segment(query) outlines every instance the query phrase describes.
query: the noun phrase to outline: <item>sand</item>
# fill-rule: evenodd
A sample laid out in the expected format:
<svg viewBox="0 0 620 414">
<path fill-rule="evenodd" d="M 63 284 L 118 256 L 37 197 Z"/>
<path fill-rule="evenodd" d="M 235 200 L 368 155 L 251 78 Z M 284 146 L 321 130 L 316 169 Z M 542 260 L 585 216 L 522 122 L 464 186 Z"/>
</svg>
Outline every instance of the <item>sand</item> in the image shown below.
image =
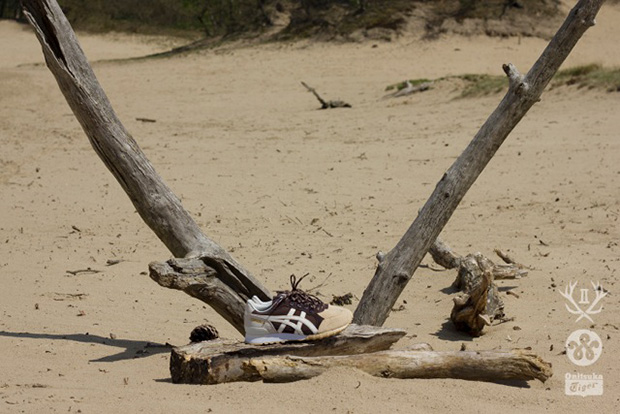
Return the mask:
<svg viewBox="0 0 620 414">
<path fill-rule="evenodd" d="M 182 293 L 158 287 L 146 274 L 149 261 L 167 259 L 171 255 L 141 220 L 124 193 L 94 153 L 45 65 L 35 36 L 25 26 L 0 21 L 0 212 L 0 413 L 83 412 L 223 413 L 244 411 L 369 413 L 388 412 L 613 412 L 620 403 L 618 294 L 620 187 L 619 94 L 564 87 L 547 92 L 512 133 L 465 198 L 441 236 L 460 253 L 481 252 L 492 257 L 494 248 L 503 248 L 532 269 L 528 277 L 498 284 L 520 296 L 505 296 L 506 314 L 516 320 L 486 329 L 484 335 L 475 339 L 454 331 L 447 320 L 452 306 L 454 272 L 420 268 L 398 301 L 405 309 L 391 314 L 385 326 L 405 328 L 409 333 L 399 346 L 426 341 L 437 350 L 531 348 L 554 366 L 554 376 L 546 382 L 496 384 L 449 380 L 400 380 L 375 378 L 353 370 L 335 370 L 311 380 L 289 384 L 238 383 L 213 386 L 192 386 L 171 384 L 166 344 L 185 345 L 191 330 L 202 322 L 215 324 L 223 337 L 238 338 L 237 333 L 207 306 Z M 372 42 L 332 44 L 310 42 L 257 45 L 237 44 L 186 56 L 148 61 L 102 62 L 166 50 L 174 40 L 123 35 L 78 35 L 118 114 L 158 170 L 206 232 L 230 251 L 273 290 L 287 288 L 289 274 L 310 274 L 301 287 L 309 288 L 327 280 L 319 290 L 324 300 L 352 291 L 355 307 L 374 271 L 377 251 L 389 251 L 405 231 L 447 167 L 453 162 L 500 100 L 501 95 L 462 100 L 450 85 L 399 100 L 383 98 L 385 86 L 405 79 L 467 73 L 501 73 L 501 63 L 512 62 L 525 72 L 547 43 L 542 39 L 444 36 L 428 43 L 411 34 L 389 43 Z M 620 7 L 607 6 L 568 60 L 567 66 L 590 63 L 619 66 Z M 560 293 L 570 281 L 579 281 L 578 290 L 598 281 L 610 292 L 593 323 L 570 314 Z M 576 367 L 562 353 L 567 337 L 573 330 L 591 327 L 603 340 L 603 354 L 592 367 Z M 604 377 L 604 396 L 584 398 L 564 395 L 565 373 L 597 373 Z M 298 82 L 304 80 L 329 99 L 347 99 L 353 109 L 317 111 L 318 103 Z M 91 267 L 100 273 L 67 273 Z M 152 118 L 156 123 L 139 122 L 135 118 Z M 106 267 L 107 260 L 122 261 Z"/>
</svg>

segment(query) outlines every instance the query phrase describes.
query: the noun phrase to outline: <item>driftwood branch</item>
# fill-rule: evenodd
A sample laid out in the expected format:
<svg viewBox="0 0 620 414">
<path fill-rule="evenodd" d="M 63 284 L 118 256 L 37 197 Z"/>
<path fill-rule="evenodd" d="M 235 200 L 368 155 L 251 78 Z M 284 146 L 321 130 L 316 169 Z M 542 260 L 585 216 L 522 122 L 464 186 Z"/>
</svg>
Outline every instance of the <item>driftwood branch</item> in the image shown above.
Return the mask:
<svg viewBox="0 0 620 414">
<path fill-rule="evenodd" d="M 173 349 L 170 362 L 171 377 L 174 383 L 210 384 L 239 381 L 254 381 L 262 378 L 253 372 L 245 370 L 245 365 L 253 358 L 262 358 L 275 355 L 312 356 L 326 356 L 359 354 L 386 350 L 406 334 L 403 330 L 351 325 L 338 335 L 317 341 L 266 345 L 258 346 L 227 340 L 218 340 L 196 343 Z"/>
<path fill-rule="evenodd" d="M 339 335 L 318 341 L 257 346 L 221 339 L 190 344 L 182 347 L 173 348 L 170 361 L 171 380 L 176 383 L 201 384 L 215 384 L 240 381 L 290 382 L 314 377 L 333 367 L 349 367 L 358 369 L 375 376 L 398 378 L 451 378 L 481 381 L 516 380 L 528 380 L 537 379 L 543 382 L 552 375 L 551 366 L 529 350 L 453 352 L 434 352 L 429 344 L 416 344 L 399 351 L 388 350 L 392 345 L 406 334 L 403 330 L 351 325 Z"/>
<path fill-rule="evenodd" d="M 93 148 L 130 198 L 141 217 L 176 257 L 193 256 L 203 256 L 218 263 L 220 267 L 213 268 L 222 281 L 221 288 L 227 295 L 239 299 L 230 303 L 217 303 L 221 296 L 212 296 L 209 304 L 219 311 L 226 308 L 224 317 L 239 329 L 242 325 L 243 306 L 239 306 L 248 296 L 257 295 L 264 299 L 271 297 L 269 291 L 263 286 L 219 245 L 205 235 L 157 173 L 141 149 L 120 121 L 95 76 L 66 18 L 55 0 L 23 0 L 25 15 L 34 29 L 42 48 L 48 67 L 55 77 L 63 94 L 90 141 Z"/>
<path fill-rule="evenodd" d="M 448 245 L 440 239 L 438 237 L 430 248 L 429 253 L 432 257 L 435 262 L 446 269 L 450 269 L 459 267 L 462 257 L 451 249 L 449 245 Z"/>
<path fill-rule="evenodd" d="M 518 279 L 528 275 L 528 268 L 522 264 L 518 263 L 511 257 L 499 249 L 494 249 L 495 252 L 506 264 L 497 264 L 479 253 L 474 253 L 478 260 L 484 262 L 484 268 L 491 273 L 494 280 L 507 279 Z M 462 263 L 465 258 L 452 250 L 451 247 L 438 238 L 429 250 L 429 253 L 437 264 L 447 269 L 460 268 Z M 459 275 L 453 286 L 460 288 L 459 277 Z"/>
<path fill-rule="evenodd" d="M 552 375 L 551 365 L 527 350 L 513 350 L 511 351 L 464 351 L 444 352 L 422 351 L 387 351 L 354 355 L 313 357 L 275 356 L 251 359 L 243 365 L 244 372 L 268 382 L 288 382 L 315 377 L 333 367 L 346 367 L 355 368 L 377 377 L 409 379 L 414 378 L 448 378 L 481 381 L 520 380 L 530 380 L 537 379 L 544 382 Z"/>
<path fill-rule="evenodd" d="M 490 325 L 494 320 L 504 318 L 504 304 L 499 295 L 499 290 L 495 284 L 492 271 L 494 264 L 480 254 L 467 255 L 461 260 L 457 277 L 453 285 L 463 291 L 453 299 L 454 305 L 450 318 L 456 328 L 469 333 L 473 336 L 481 335 L 484 326 Z"/>
<path fill-rule="evenodd" d="M 521 76 L 513 65 L 503 65 L 510 82 L 509 91 L 465 150 L 443 176 L 430 197 L 406 233 L 392 250 L 383 257 L 354 314 L 355 323 L 381 326 L 385 322 L 393 306 L 431 246 L 437 238 L 464 196 L 512 130 L 540 97 L 544 89 L 585 31 L 594 24 L 595 17 L 604 0 L 580 0 L 572 10 L 562 26 L 527 75 Z"/>
<path fill-rule="evenodd" d="M 240 332 L 244 333 L 243 320 L 243 311 L 247 299 L 237 293 L 243 290 L 227 266 L 225 262 L 210 259 L 204 258 L 171 259 L 166 262 L 153 262 L 149 264 L 149 277 L 163 287 L 182 291 L 187 294 L 209 304 Z"/>
<path fill-rule="evenodd" d="M 321 104 L 321 109 L 342 108 L 351 108 L 351 105 L 343 101 L 339 100 L 334 100 L 326 101 L 317 93 L 315 88 L 311 87 L 302 81 L 301 84 L 310 92 L 314 95 Z"/>
<path fill-rule="evenodd" d="M 423 92 L 429 90 L 434 83 L 431 81 L 425 82 L 413 85 L 408 79 L 405 83 L 405 87 L 399 90 L 388 96 L 390 96 L 394 98 L 406 96 L 419 92 Z"/>
<path fill-rule="evenodd" d="M 242 344 L 216 340 L 173 349 L 170 365 L 173 383 L 212 384 L 241 381 L 289 382 L 316 377 L 332 367 L 345 367 L 356 368 L 374 376 L 388 378 L 451 378 L 480 381 L 529 380 L 537 379 L 543 382 L 553 375 L 551 366 L 529 350 L 433 352 L 427 344 L 418 344 L 406 350 L 371 351 L 371 347 L 361 346 L 341 348 L 327 347 L 310 343 L 300 347 L 290 349 L 291 345 L 282 345 L 267 347 L 252 347 Z"/>
<path fill-rule="evenodd" d="M 527 275 L 529 270 L 499 249 L 495 249 L 496 254 L 507 264 L 496 264 L 486 257 L 479 253 L 470 254 L 464 257 L 456 253 L 445 243 L 438 238 L 429 251 L 435 262 L 448 269 L 458 268 L 458 274 L 452 286 L 462 291 L 453 299 L 454 305 L 450 317 L 456 328 L 477 337 L 481 334 L 484 326 L 491 325 L 494 320 L 505 320 L 504 305 L 494 281 L 498 279 L 517 279 Z"/>
</svg>

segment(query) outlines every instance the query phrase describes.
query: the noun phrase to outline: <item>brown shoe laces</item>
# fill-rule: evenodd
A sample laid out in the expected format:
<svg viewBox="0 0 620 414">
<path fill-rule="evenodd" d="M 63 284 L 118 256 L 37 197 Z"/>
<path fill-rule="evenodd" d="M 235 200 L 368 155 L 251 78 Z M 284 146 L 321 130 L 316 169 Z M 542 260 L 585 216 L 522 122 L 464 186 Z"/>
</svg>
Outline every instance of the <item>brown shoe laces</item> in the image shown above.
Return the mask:
<svg viewBox="0 0 620 414">
<path fill-rule="evenodd" d="M 279 291 L 277 297 L 278 303 L 288 299 L 290 304 L 294 305 L 295 307 L 307 312 L 319 313 L 327 309 L 329 305 L 326 304 L 317 297 L 298 288 L 300 283 L 307 275 L 302 276 L 298 280 L 293 273 L 290 277 L 290 281 L 292 289 L 289 291 Z"/>
</svg>

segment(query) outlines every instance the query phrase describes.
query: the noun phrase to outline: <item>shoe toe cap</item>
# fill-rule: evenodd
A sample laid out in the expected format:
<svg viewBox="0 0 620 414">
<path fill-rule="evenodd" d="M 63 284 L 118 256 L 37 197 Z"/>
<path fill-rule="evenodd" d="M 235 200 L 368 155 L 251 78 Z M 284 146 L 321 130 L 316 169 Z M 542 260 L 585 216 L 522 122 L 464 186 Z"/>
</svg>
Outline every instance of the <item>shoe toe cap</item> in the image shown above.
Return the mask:
<svg viewBox="0 0 620 414">
<path fill-rule="evenodd" d="M 352 312 L 345 308 L 337 306 L 330 305 L 326 310 L 320 313 L 320 316 L 324 319 L 321 324 L 319 330 L 322 332 L 326 332 L 338 329 L 348 325 L 351 323 L 353 316 Z"/>
</svg>

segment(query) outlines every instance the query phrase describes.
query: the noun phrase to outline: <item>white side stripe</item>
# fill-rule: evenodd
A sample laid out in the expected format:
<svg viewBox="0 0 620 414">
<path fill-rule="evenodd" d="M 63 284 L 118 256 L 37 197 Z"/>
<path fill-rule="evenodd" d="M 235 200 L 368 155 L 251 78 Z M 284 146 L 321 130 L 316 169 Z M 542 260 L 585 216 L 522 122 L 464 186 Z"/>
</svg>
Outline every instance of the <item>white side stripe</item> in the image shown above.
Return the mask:
<svg viewBox="0 0 620 414">
<path fill-rule="evenodd" d="M 316 334 L 318 331 L 317 327 L 309 320 L 305 318 L 307 313 L 302 310 L 299 316 L 294 315 L 296 309 L 291 308 L 287 315 L 252 315 L 253 318 L 261 319 L 265 322 L 272 322 L 281 323 L 277 331 L 279 333 L 283 333 L 284 329 L 288 326 L 294 329 L 297 335 L 306 335 L 302 330 L 304 325 L 308 327 L 313 334 Z"/>
</svg>

